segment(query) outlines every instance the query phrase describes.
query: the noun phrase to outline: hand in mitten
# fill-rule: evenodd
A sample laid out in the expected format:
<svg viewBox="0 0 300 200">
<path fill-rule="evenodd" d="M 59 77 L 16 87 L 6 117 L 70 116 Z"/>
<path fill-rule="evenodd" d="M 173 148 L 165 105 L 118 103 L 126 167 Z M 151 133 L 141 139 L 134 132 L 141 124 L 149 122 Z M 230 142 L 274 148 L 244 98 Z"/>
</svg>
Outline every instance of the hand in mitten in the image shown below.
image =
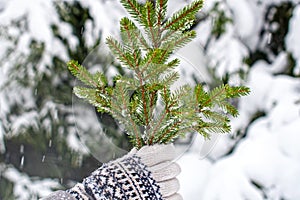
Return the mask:
<svg viewBox="0 0 300 200">
<path fill-rule="evenodd" d="M 83 182 L 76 185 L 67 191 L 69 193 L 77 199 L 114 200 L 182 200 L 182 197 L 177 192 L 179 189 L 179 184 L 176 177 L 180 172 L 180 167 L 172 161 L 175 157 L 174 145 L 154 145 L 152 146 L 146 146 L 138 150 L 134 149 L 129 153 L 121 158 L 103 165 L 92 173 L 89 177 L 85 178 Z"/>
</svg>

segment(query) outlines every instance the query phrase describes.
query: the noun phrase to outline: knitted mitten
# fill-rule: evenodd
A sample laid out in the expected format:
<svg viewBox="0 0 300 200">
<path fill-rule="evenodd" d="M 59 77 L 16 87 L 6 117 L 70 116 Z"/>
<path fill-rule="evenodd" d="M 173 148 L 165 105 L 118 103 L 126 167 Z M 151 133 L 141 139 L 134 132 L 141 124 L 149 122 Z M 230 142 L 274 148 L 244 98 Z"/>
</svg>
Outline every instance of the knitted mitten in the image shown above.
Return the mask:
<svg viewBox="0 0 300 200">
<path fill-rule="evenodd" d="M 89 177 L 85 178 L 83 182 L 77 184 L 72 188 L 67 191 L 77 199 L 84 200 L 92 199 L 99 200 L 170 200 L 181 200 L 182 198 L 177 192 L 179 188 L 179 184 L 176 177 L 180 172 L 180 167 L 175 163 L 171 162 L 175 157 L 174 145 L 155 145 L 153 146 L 145 146 L 138 151 L 134 149 L 129 153 L 123 157 L 105 164 L 93 172 Z"/>
<path fill-rule="evenodd" d="M 48 196 L 41 199 L 39 200 L 76 200 L 76 198 L 75 198 L 70 194 L 64 191 L 57 191 L 53 193 Z"/>
</svg>

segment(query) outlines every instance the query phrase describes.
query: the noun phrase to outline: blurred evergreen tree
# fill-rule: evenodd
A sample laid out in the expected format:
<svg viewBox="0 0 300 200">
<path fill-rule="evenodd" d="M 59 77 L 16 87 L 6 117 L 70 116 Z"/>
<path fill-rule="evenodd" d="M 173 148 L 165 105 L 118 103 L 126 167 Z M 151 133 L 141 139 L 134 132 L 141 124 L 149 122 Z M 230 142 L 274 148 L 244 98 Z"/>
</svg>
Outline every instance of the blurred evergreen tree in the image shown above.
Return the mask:
<svg viewBox="0 0 300 200">
<path fill-rule="evenodd" d="M 15 51 L 16 47 L 22 43 L 20 37 L 28 31 L 28 20 L 27 16 L 11 22 L 8 26 L 1 26 L 0 38 L 8 41 L 12 44 L 3 55 L 0 62 L 1 66 L 9 64 L 9 76 L 1 90 L 2 95 L 11 103 L 6 114 L 1 116 L 1 123 L 5 134 L 4 141 L 6 149 L 0 156 L 0 199 L 16 199 L 13 195 L 14 184 L 3 176 L 6 169 L 13 167 L 26 174 L 30 177 L 49 178 L 57 178 L 63 187 L 67 187 L 73 181 L 79 181 L 100 165 L 99 161 L 92 156 L 71 148 L 67 141 L 70 134 L 78 138 L 77 130 L 82 127 L 76 126 L 75 118 L 77 113 L 72 113 L 72 87 L 74 81 L 67 69 L 66 62 L 72 58 L 83 62 L 87 55 L 101 43 L 101 30 L 97 40 L 88 45 L 84 33 L 87 21 L 93 21 L 89 8 L 85 7 L 78 1 L 53 1 L 54 5 L 61 22 L 71 27 L 73 36 L 77 41 L 75 48 L 58 24 L 52 24 L 50 28 L 54 37 L 65 47 L 67 58 L 63 58 L 45 50 L 46 43 L 31 37 L 28 54 Z M 119 145 L 123 144 L 125 149 L 129 147 L 127 143 L 115 136 L 113 131 L 116 127 L 106 124 L 110 129 L 111 135 Z M 104 70 L 113 63 L 108 59 L 102 58 L 99 52 L 97 60 Z M 45 57 L 50 57 L 52 64 L 44 64 Z M 109 116 L 101 116 L 101 122 L 109 121 Z M 18 29 L 18 34 L 11 34 L 11 29 Z M 87 132 L 94 130 L 81 130 Z"/>
</svg>

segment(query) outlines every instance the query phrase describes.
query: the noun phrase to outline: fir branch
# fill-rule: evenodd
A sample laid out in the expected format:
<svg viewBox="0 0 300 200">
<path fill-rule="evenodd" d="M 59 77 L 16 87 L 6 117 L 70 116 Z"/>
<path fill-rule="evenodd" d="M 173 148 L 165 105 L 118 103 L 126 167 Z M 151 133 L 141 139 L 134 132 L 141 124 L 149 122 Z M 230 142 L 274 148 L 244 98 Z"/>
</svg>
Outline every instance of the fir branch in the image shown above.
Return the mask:
<svg viewBox="0 0 300 200">
<path fill-rule="evenodd" d="M 146 97 L 145 93 L 146 93 L 144 85 L 142 85 L 141 88 L 141 92 L 142 96 L 143 106 L 145 118 L 145 126 L 148 126 L 149 122 L 149 115 L 147 107 Z"/>
<path fill-rule="evenodd" d="M 209 94 L 209 98 L 208 102 L 205 102 L 204 105 L 216 105 L 216 104 L 220 106 L 221 107 L 223 107 L 222 104 L 224 100 L 226 97 L 226 89 L 222 84 L 221 86 L 214 88 Z"/>
<path fill-rule="evenodd" d="M 108 84 L 108 81 L 105 75 L 103 74 L 105 73 L 100 72 L 96 72 L 96 73 L 92 75 L 92 77 L 94 81 L 95 82 L 97 83 L 97 87 L 98 89 L 103 88 L 107 88 Z"/>
<path fill-rule="evenodd" d="M 161 49 L 163 50 L 162 53 L 158 59 L 158 62 L 161 63 L 167 61 L 167 60 L 170 56 L 171 54 L 171 50 L 167 48 L 163 48 L 165 49 Z"/>
<path fill-rule="evenodd" d="M 125 17 L 120 20 L 120 24 L 121 36 L 124 45 L 129 46 L 129 48 L 134 49 L 138 48 L 138 43 L 137 45 L 138 40 L 136 40 L 134 32 L 136 31 L 136 28 L 134 24 L 129 18 Z"/>
<path fill-rule="evenodd" d="M 205 132 L 205 134 L 203 135 L 209 136 L 211 132 L 212 133 L 229 133 L 231 129 L 230 125 L 228 123 L 224 122 L 213 122 L 215 123 L 207 122 L 201 122 L 196 128 L 195 126 L 195 130 L 200 133 Z"/>
<path fill-rule="evenodd" d="M 200 87 L 202 91 L 197 91 L 201 94 L 199 94 L 197 96 L 200 101 L 199 103 L 202 108 L 202 109 L 208 107 L 206 108 L 211 108 L 213 105 L 218 104 L 220 105 L 221 101 L 225 99 L 226 92 L 226 88 L 222 85 L 221 86 L 214 88 L 211 92 L 207 93 L 203 90 L 202 86 L 199 86 L 199 89 Z M 202 111 L 201 109 L 200 111 Z"/>
<path fill-rule="evenodd" d="M 167 8 L 167 4 L 168 0 L 157 0 L 156 5 L 157 21 L 157 25 L 160 30 L 160 28 L 166 16 Z"/>
<path fill-rule="evenodd" d="M 150 49 L 145 56 L 142 62 L 142 66 L 141 70 L 149 69 L 149 65 L 152 63 L 158 64 L 162 64 L 160 62 L 160 59 L 157 59 L 161 57 L 160 55 L 162 54 L 162 50 L 157 48 L 153 49 Z"/>
<path fill-rule="evenodd" d="M 121 122 L 125 125 L 126 130 L 128 130 L 127 134 L 131 136 L 132 137 L 132 141 L 136 147 L 140 148 L 141 147 L 143 143 L 141 138 L 141 134 L 139 128 L 135 122 L 134 122 L 132 114 L 129 109 L 130 105 L 128 92 L 124 86 L 124 85 L 119 82 L 117 82 L 115 88 L 112 99 L 111 104 L 112 115 L 116 117 Z M 118 115 L 117 113 L 121 113 L 121 116 L 120 114 Z"/>
<path fill-rule="evenodd" d="M 208 110 L 204 110 L 200 113 L 202 113 L 204 117 L 210 121 L 214 122 L 223 121 L 227 121 L 229 120 L 227 116 L 222 113 L 216 111 L 210 110 L 206 109 Z"/>
<path fill-rule="evenodd" d="M 236 86 L 230 87 L 229 85 L 225 85 L 225 86 L 227 90 L 226 96 L 229 98 L 237 98 L 248 95 L 250 93 L 250 89 L 248 87 L 244 86 Z"/>
<path fill-rule="evenodd" d="M 152 120 L 150 125 L 149 125 L 151 128 L 150 133 L 148 133 L 149 137 L 147 141 L 147 144 L 152 145 L 154 141 L 155 137 L 158 137 L 158 131 L 161 126 L 161 125 L 166 118 L 166 117 L 168 113 L 168 99 L 170 91 L 165 87 L 163 87 L 162 91 L 160 91 L 163 101 L 164 105 L 164 109 L 161 112 L 157 120 Z"/>
<path fill-rule="evenodd" d="M 149 56 L 151 59 L 147 60 L 147 63 L 163 64 L 169 59 L 170 55 L 170 50 L 166 48 L 155 48 L 157 49 L 149 50 L 149 55 L 147 54 L 146 60 Z"/>
<path fill-rule="evenodd" d="M 138 88 L 140 83 L 136 78 L 126 77 L 127 76 L 123 76 L 117 81 L 121 84 L 127 85 L 125 86 L 127 87 L 129 91 L 134 91 Z"/>
<path fill-rule="evenodd" d="M 202 8 L 203 4 L 203 0 L 195 0 L 195 1 L 191 3 L 192 4 L 186 6 L 177 12 L 164 24 L 163 28 L 166 29 L 179 30 L 184 31 L 190 28 L 195 18 L 195 14 Z"/>
<path fill-rule="evenodd" d="M 225 113 L 230 115 L 234 117 L 237 117 L 239 113 L 238 112 L 237 108 L 230 104 L 229 102 L 225 101 L 223 103 L 219 105 L 221 108 Z"/>
<path fill-rule="evenodd" d="M 190 104 L 184 104 L 189 101 L 183 101 L 185 96 L 189 99 L 191 88 L 189 85 L 185 85 L 172 92 L 168 89 L 165 86 L 161 94 L 164 105 L 164 110 L 165 112 L 161 114 L 160 119 L 156 125 L 155 132 L 157 129 L 157 133 L 152 133 L 152 137 L 150 138 L 150 142 L 156 143 L 160 142 L 164 143 L 173 139 L 178 136 L 181 131 L 181 126 L 184 121 L 185 117 L 183 113 L 189 112 L 194 110 L 190 109 Z"/>
<path fill-rule="evenodd" d="M 189 31 L 187 32 L 178 34 L 174 34 L 173 36 L 170 40 L 164 41 L 163 45 L 162 43 L 162 48 L 164 49 L 168 49 L 170 51 L 174 51 L 184 46 L 191 41 L 196 37 L 196 32 L 194 31 Z"/>
<path fill-rule="evenodd" d="M 103 93 L 92 88 L 80 87 L 78 86 L 73 88 L 73 90 L 76 96 L 85 100 L 96 107 L 99 111 L 100 112 L 110 112 L 110 97 Z"/>
<path fill-rule="evenodd" d="M 154 141 L 155 137 L 159 137 L 159 129 L 163 123 L 164 120 L 166 120 L 166 117 L 168 113 L 167 110 L 165 110 L 159 115 L 158 120 L 159 121 L 155 120 L 150 121 L 153 122 L 148 126 L 151 127 L 155 127 L 151 129 L 150 130 L 148 134 L 149 138 L 148 137 L 147 144 L 149 145 L 153 145 L 154 143 Z M 155 141 L 155 142 L 160 143 L 160 141 L 156 140 Z"/>
<path fill-rule="evenodd" d="M 178 119 L 171 119 L 169 120 L 168 120 L 167 124 L 160 133 L 156 134 L 156 136 L 154 138 L 153 143 L 157 143 L 161 142 L 162 143 L 166 143 L 170 141 L 170 140 L 175 138 L 178 134 L 180 130 L 181 121 Z"/>
<path fill-rule="evenodd" d="M 139 4 L 136 0 L 120 0 L 120 1 L 123 6 L 132 17 L 134 19 L 141 23 L 143 23 L 143 16 L 144 10 L 143 6 Z"/>
<path fill-rule="evenodd" d="M 194 94 L 195 92 L 196 99 L 198 103 L 201 107 L 208 106 L 205 104 L 208 104 L 203 102 L 209 102 L 209 96 L 201 84 L 197 84 L 194 89 Z"/>
<path fill-rule="evenodd" d="M 172 72 L 167 73 L 164 75 L 160 77 L 158 78 L 160 78 L 159 83 L 162 85 L 171 86 L 177 79 L 178 81 L 179 75 L 180 74 L 176 71 L 172 71 Z"/>
<path fill-rule="evenodd" d="M 148 1 L 147 1 L 145 5 L 145 14 L 146 12 L 145 20 L 147 24 L 145 31 L 148 33 L 149 37 L 149 39 L 151 39 L 154 49 L 158 47 L 157 42 L 157 30 L 155 22 L 156 21 L 155 16 L 155 10 L 154 10 L 152 2 Z"/>
<path fill-rule="evenodd" d="M 161 45 L 163 42 L 172 40 L 172 38 L 177 37 L 179 37 L 176 35 L 181 35 L 182 33 L 182 31 L 175 30 L 169 29 L 168 30 L 164 30 L 162 35 L 161 36 L 160 41 Z"/>
<path fill-rule="evenodd" d="M 174 91 L 170 89 L 172 84 L 179 79 L 179 74 L 174 69 L 180 64 L 179 59 L 169 60 L 173 52 L 182 47 L 196 37 L 196 32 L 188 30 L 192 24 L 198 11 L 202 6 L 203 0 L 196 0 L 177 12 L 171 18 L 166 19 L 167 0 L 157 0 L 155 6 L 149 1 L 143 6 L 135 0 L 121 0 L 122 4 L 134 20 L 139 23 L 141 30 L 127 16 L 121 19 L 120 24 L 122 43 L 110 37 L 105 41 L 115 57 L 119 60 L 123 67 L 127 67 L 132 73 L 132 77 L 118 75 L 114 79 L 114 87 L 108 86 L 107 79 L 102 73 L 90 74 L 84 67 L 73 61 L 67 63 L 71 73 L 89 87 L 75 87 L 74 91 L 76 95 L 97 107 L 97 111 L 108 113 L 125 126 L 126 131 L 134 145 L 139 148 L 146 144 L 150 145 L 156 143 L 167 143 L 188 132 L 197 132 L 207 138 L 212 133 L 224 133 L 230 131 L 229 116 L 237 117 L 238 113 L 237 108 L 230 104 L 230 99 L 244 96 L 249 93 L 249 88 L 242 86 L 232 87 L 228 85 L 222 85 L 211 90 L 205 90 L 203 86 L 199 84 L 193 88 L 186 85 Z M 162 108 L 157 102 L 163 102 Z"/>
<path fill-rule="evenodd" d="M 190 124 L 189 126 L 184 122 L 178 122 L 178 124 L 173 125 L 175 126 L 179 125 L 179 129 L 175 132 L 174 131 L 171 135 L 170 132 L 166 134 L 166 136 L 162 138 L 161 139 L 160 143 L 165 144 L 167 144 L 174 141 L 176 139 L 181 136 L 183 136 L 187 133 L 189 132 L 192 133 L 196 132 L 192 127 Z M 157 141 L 159 141 L 158 139 Z"/>
<path fill-rule="evenodd" d="M 150 97 L 149 108 L 150 106 L 149 114 L 151 114 L 151 116 L 148 116 L 150 117 L 148 118 L 153 117 L 153 113 L 157 103 L 158 96 L 158 92 L 161 88 L 162 86 L 158 84 L 154 84 L 154 85 L 150 87 L 153 87 L 149 89 L 150 93 L 149 95 Z"/>
<path fill-rule="evenodd" d="M 70 60 L 67 64 L 69 71 L 77 78 L 84 83 L 89 86 L 97 88 L 96 87 L 98 86 L 98 82 L 95 81 L 92 74 L 89 73 L 86 68 L 85 68 L 77 62 L 79 61 Z"/>
<path fill-rule="evenodd" d="M 158 97 L 157 91 L 161 88 L 161 86 L 157 84 L 154 84 L 150 85 L 146 85 L 134 91 L 130 98 L 130 106 L 131 112 L 135 118 L 134 118 L 138 125 L 141 126 L 147 127 L 148 126 L 148 122 L 147 120 L 151 118 L 153 113 L 154 107 L 156 106 L 156 102 Z M 142 88 L 145 92 L 143 97 L 142 95 Z M 144 97 L 146 101 L 142 101 Z M 145 112 L 144 108 L 148 109 Z M 148 115 L 144 114 L 147 113 Z"/>
<path fill-rule="evenodd" d="M 170 70 L 171 70 L 169 65 L 164 64 L 158 65 L 160 64 L 151 64 L 150 66 L 151 68 L 146 69 L 148 70 L 144 70 L 145 76 L 144 80 L 154 80 L 159 81 L 160 76 L 163 74 L 164 74 Z"/>
<path fill-rule="evenodd" d="M 132 57 L 131 53 L 126 50 L 119 42 L 111 37 L 108 37 L 106 40 L 106 42 L 112 52 L 120 61 L 122 63 L 126 66 L 127 66 L 132 69 L 135 69 L 137 65 L 136 64 L 137 61 Z"/>
<path fill-rule="evenodd" d="M 149 46 L 142 34 L 141 32 L 136 26 L 129 18 L 125 17 L 121 19 L 120 23 L 121 35 L 123 39 L 123 43 L 125 43 L 125 44 L 129 42 L 130 43 L 132 48 L 138 48 L 140 45 L 141 47 L 141 48 L 145 50 L 149 49 Z"/>
</svg>

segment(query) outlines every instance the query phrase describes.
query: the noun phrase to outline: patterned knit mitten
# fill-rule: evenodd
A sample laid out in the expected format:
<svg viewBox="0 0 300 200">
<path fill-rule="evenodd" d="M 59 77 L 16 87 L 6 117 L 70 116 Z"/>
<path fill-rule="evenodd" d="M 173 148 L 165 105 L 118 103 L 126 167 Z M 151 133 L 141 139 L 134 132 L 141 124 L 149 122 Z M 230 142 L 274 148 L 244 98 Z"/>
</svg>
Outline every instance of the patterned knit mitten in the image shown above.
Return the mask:
<svg viewBox="0 0 300 200">
<path fill-rule="evenodd" d="M 134 149 L 123 157 L 103 165 L 92 173 L 89 177 L 85 178 L 82 183 L 78 183 L 72 188 L 67 191 L 69 193 L 79 200 L 87 200 L 91 199 L 100 200 L 182 200 L 182 198 L 177 192 L 179 189 L 179 184 L 176 177 L 180 172 L 180 167 L 172 161 L 175 157 L 174 145 L 154 145 L 152 146 L 145 146 L 138 151 Z"/>
</svg>

